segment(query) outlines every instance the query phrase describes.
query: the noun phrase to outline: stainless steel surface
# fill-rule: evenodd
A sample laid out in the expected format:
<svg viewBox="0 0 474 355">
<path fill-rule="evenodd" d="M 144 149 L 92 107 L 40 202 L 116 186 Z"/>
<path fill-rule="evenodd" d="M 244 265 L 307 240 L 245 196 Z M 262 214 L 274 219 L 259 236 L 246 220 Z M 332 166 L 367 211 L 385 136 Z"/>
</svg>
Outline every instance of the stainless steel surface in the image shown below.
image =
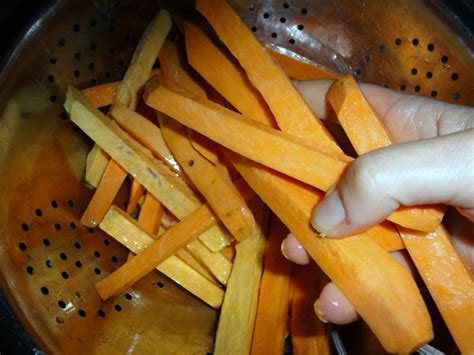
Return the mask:
<svg viewBox="0 0 474 355">
<path fill-rule="evenodd" d="M 161 5 L 157 1 L 99 0 L 84 2 L 70 0 L 58 2 L 41 15 L 18 45 L 0 79 L 0 168 L 2 173 L 0 213 L 0 261 L 2 286 L 17 314 L 42 348 L 50 352 L 84 353 L 153 352 L 204 353 L 211 350 L 217 314 L 157 272 L 148 276 L 126 294 L 106 302 L 100 300 L 94 289 L 94 282 L 112 271 L 125 260 L 126 251 L 99 231 L 91 232 L 79 224 L 79 219 L 92 193 L 81 184 L 87 152 L 92 143 L 69 122 L 62 108 L 66 85 L 82 87 L 121 79 L 143 29 Z M 246 22 L 267 45 L 284 53 L 297 53 L 334 69 L 353 72 L 362 80 L 388 86 L 397 90 L 470 105 L 474 104 L 474 60 L 471 42 L 451 28 L 452 24 L 437 14 L 437 8 L 424 1 L 270 1 L 252 2 L 235 0 L 234 4 Z M 186 7 L 189 3 L 169 1 L 168 7 Z"/>
</svg>

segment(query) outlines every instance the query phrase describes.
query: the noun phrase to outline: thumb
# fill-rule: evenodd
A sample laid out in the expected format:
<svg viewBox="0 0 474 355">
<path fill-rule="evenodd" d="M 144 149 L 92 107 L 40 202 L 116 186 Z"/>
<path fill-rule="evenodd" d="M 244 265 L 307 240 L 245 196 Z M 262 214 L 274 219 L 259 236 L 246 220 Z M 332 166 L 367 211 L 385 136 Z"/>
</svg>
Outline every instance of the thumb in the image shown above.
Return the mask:
<svg viewBox="0 0 474 355">
<path fill-rule="evenodd" d="M 456 206 L 468 219 L 474 220 L 474 147 L 474 128 L 459 133 L 407 143 L 394 145 L 367 153 L 355 160 L 338 183 L 328 191 L 325 197 L 316 207 L 312 217 L 312 224 L 319 232 L 328 236 L 345 236 L 359 232 L 379 223 L 401 206 L 441 203 Z"/>
</svg>

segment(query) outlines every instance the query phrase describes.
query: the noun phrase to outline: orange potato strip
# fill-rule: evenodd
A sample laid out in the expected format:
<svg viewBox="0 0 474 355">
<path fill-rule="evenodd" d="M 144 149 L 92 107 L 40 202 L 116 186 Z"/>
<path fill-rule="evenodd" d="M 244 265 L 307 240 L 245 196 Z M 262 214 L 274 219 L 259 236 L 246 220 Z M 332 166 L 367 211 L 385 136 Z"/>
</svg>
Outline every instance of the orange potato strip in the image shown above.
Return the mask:
<svg viewBox="0 0 474 355">
<path fill-rule="evenodd" d="M 69 87 L 65 107 L 69 113 L 72 121 L 76 124 L 130 174 L 136 179 L 151 193 L 175 216 L 181 219 L 201 206 L 200 201 L 191 189 L 174 173 L 162 162 L 154 158 L 149 151 L 133 139 L 116 124 L 95 108 L 79 90 Z M 229 244 L 231 240 L 230 235 L 220 225 L 212 227 L 199 237 L 211 251 L 217 251 Z"/>
<path fill-rule="evenodd" d="M 150 73 L 162 46 L 171 27 L 171 19 L 170 15 L 166 10 L 162 9 L 153 19 L 143 34 L 131 60 L 130 66 L 127 70 L 123 79 L 118 87 L 113 106 L 120 104 L 125 105 L 135 111 L 141 98 L 141 91 L 145 82 L 149 79 Z"/>
<path fill-rule="evenodd" d="M 204 15 L 214 29 L 221 40 L 237 59 L 246 72 L 250 81 L 260 92 L 267 103 L 277 122 L 279 127 L 284 131 L 295 136 L 303 138 L 331 149 L 337 152 L 341 151 L 331 135 L 307 105 L 290 80 L 244 23 L 238 15 L 225 0 L 197 0 L 196 5 L 197 10 Z"/>
<path fill-rule="evenodd" d="M 339 288 L 353 305 L 358 313 L 366 322 L 388 352 L 409 353 L 433 339 L 433 332 L 429 315 L 415 282 L 406 270 L 398 262 L 367 235 L 363 233 L 342 239 L 320 238 L 310 224 L 310 218 L 314 206 L 323 197 L 322 193 L 269 170 L 261 165 L 229 151 L 227 156 L 250 186 L 274 212 L 298 239 L 321 268 Z"/>
<path fill-rule="evenodd" d="M 203 76 L 206 81 L 210 84 L 234 106 L 241 113 L 255 120 L 266 124 L 270 126 L 274 125 L 274 119 L 265 102 L 258 91 L 254 88 L 243 71 L 240 66 L 222 52 L 202 30 L 192 24 L 186 25 L 186 45 L 188 60 L 191 66 Z"/>
<path fill-rule="evenodd" d="M 298 80 L 332 79 L 337 79 L 341 77 L 341 74 L 318 65 L 314 62 L 297 54 L 292 52 L 288 55 L 283 54 L 271 48 L 269 48 L 270 55 L 277 61 L 284 71 L 290 78 Z"/>
<path fill-rule="evenodd" d="M 252 121 L 241 115 L 202 98 L 191 98 L 180 88 L 159 78 L 154 78 L 147 83 L 145 90 L 145 102 L 150 106 L 174 118 L 183 124 L 197 131 L 218 143 L 244 156 L 285 174 L 325 191 L 339 180 L 352 158 L 336 152 L 330 151 L 323 147 L 311 144 L 307 141 L 298 140 L 294 137 Z M 439 215 L 427 213 L 414 214 L 410 210 L 403 213 L 407 216 L 405 224 L 414 229 L 434 229 L 440 222 Z M 387 219 L 392 220 L 391 215 Z"/>
<path fill-rule="evenodd" d="M 160 52 L 159 58 L 163 71 L 164 77 L 168 78 L 187 90 L 188 91 L 193 94 L 200 97 L 206 97 L 206 92 L 191 76 L 184 68 L 185 64 L 182 59 L 177 45 L 173 42 L 167 41 Z M 215 144 L 211 141 L 205 142 L 206 138 L 202 136 L 202 139 L 191 139 L 194 148 L 207 159 L 214 164 L 218 159 L 215 150 L 216 149 Z"/>
<path fill-rule="evenodd" d="M 82 91 L 96 107 L 104 107 L 112 104 L 113 101 L 120 82 L 110 82 L 112 83 L 107 83 L 83 89 Z"/>
<path fill-rule="evenodd" d="M 182 250 L 177 251 L 175 255 L 176 256 L 183 261 L 192 268 L 203 276 L 214 284 L 218 286 L 219 286 L 219 284 L 215 277 L 194 257 L 191 253 L 184 249 L 180 249 Z"/>
<path fill-rule="evenodd" d="M 199 246 L 191 243 L 195 239 L 202 233 L 218 222 L 218 219 L 208 204 L 204 204 L 199 208 L 180 221 L 169 229 L 138 255 L 131 259 L 105 278 L 96 284 L 96 288 L 103 299 L 107 299 L 121 293 L 151 271 L 158 265 L 172 255 L 189 244 L 189 248 L 191 252 L 196 251 L 198 254 L 193 256 L 199 259 Z M 253 196 L 252 191 L 248 191 L 244 193 L 244 198 L 249 198 Z M 222 280 L 223 275 L 213 273 L 219 280 L 225 284 L 227 280 Z M 245 186 L 241 182 L 240 186 Z M 221 260 L 214 260 L 218 262 Z"/>
<path fill-rule="evenodd" d="M 301 143 L 294 137 L 284 133 L 248 119 L 241 115 L 203 98 L 192 99 L 176 92 L 180 87 L 168 88 L 173 83 L 167 83 L 162 79 L 154 78 L 146 84 L 144 100 L 148 105 L 206 136 L 212 140 L 234 151 L 283 173 L 322 189 L 326 190 L 339 179 L 351 159 L 341 154 L 330 151 L 324 148 Z"/>
<path fill-rule="evenodd" d="M 274 215 L 271 221 L 271 225 L 264 258 L 264 269 L 260 287 L 257 311 L 252 343 L 251 354 L 259 355 L 262 354 L 271 354 L 280 355 L 284 353 L 284 343 L 288 317 L 290 284 L 291 264 L 281 253 L 281 244 L 288 233 L 287 228 Z"/>
<path fill-rule="evenodd" d="M 377 116 L 368 103 L 359 89 L 355 81 L 350 74 L 345 76 L 334 84 L 328 93 L 328 99 L 335 111 L 341 124 L 358 154 L 362 154 L 375 149 L 387 146 L 392 144 L 391 139 Z M 390 217 L 390 220 L 395 223 L 408 228 L 429 232 L 434 230 L 439 224 L 443 218 L 444 210 L 444 206 L 421 206 L 424 208 L 402 207 L 399 211 L 395 211 Z"/>
<path fill-rule="evenodd" d="M 326 275 L 322 272 L 318 266 L 312 263 L 308 266 L 294 265 L 292 268 L 291 282 L 293 291 L 293 298 L 291 308 L 291 334 L 293 354 L 298 355 L 329 355 L 331 347 L 330 340 L 330 325 L 322 322 L 317 318 L 313 305 L 323 288 L 329 281 Z"/>
<path fill-rule="evenodd" d="M 128 173 L 112 159 L 108 164 L 100 182 L 93 196 L 81 218 L 81 223 L 88 227 L 96 227 L 103 219 L 114 200 Z"/>
<path fill-rule="evenodd" d="M 237 240 L 240 241 L 252 234 L 255 225 L 255 221 L 251 212 L 247 206 L 244 200 L 239 193 L 229 186 L 220 175 L 214 165 L 204 158 L 196 151 L 188 140 L 186 128 L 175 121 L 160 114 L 160 123 L 164 137 L 169 147 L 187 175 L 208 202 L 219 218 Z"/>
<path fill-rule="evenodd" d="M 202 206 L 176 224 L 148 246 L 145 250 L 125 263 L 111 274 L 97 283 L 96 288 L 102 299 L 106 300 L 121 293 L 150 272 L 163 261 L 170 257 L 178 250 L 184 247 L 191 241 L 217 222 L 217 218 L 207 204 Z"/>
<path fill-rule="evenodd" d="M 160 128 L 156 125 L 138 113 L 130 109 L 123 105 L 117 105 L 112 108 L 109 114 L 113 117 L 115 121 L 133 137 L 146 147 L 151 150 L 153 154 L 163 160 L 173 171 L 180 172 L 181 170 L 165 142 Z"/>
<path fill-rule="evenodd" d="M 150 193 L 148 191 L 145 196 L 145 199 L 138 218 L 138 223 L 140 226 L 142 228 L 150 234 L 153 235 L 157 235 L 160 226 L 160 222 L 163 215 L 164 209 L 163 205 Z"/>
<path fill-rule="evenodd" d="M 465 316 L 474 310 L 474 285 L 471 277 L 461 258 L 453 248 L 450 236 L 443 227 L 439 226 L 434 232 L 427 234 L 414 232 L 403 228 L 399 228 L 404 243 L 409 253 L 440 311 L 446 324 L 462 353 L 469 353 L 474 352 L 474 344 L 470 330 L 474 329 L 474 318 Z M 355 80 L 350 75 L 346 75 L 332 86 L 328 94 L 328 99 L 335 110 L 340 122 L 358 153 L 362 154 L 375 149 L 391 145 L 392 143 L 382 124 L 364 97 Z M 433 213 L 438 213 L 442 218 L 442 213 L 434 209 Z"/>
<path fill-rule="evenodd" d="M 87 157 L 86 165 L 85 178 L 85 182 L 91 187 L 95 189 L 98 185 L 109 162 L 110 158 L 98 145 L 94 145 Z"/>
<path fill-rule="evenodd" d="M 131 215 L 135 210 L 139 202 L 140 198 L 142 198 L 145 193 L 145 189 L 138 181 L 134 180 L 132 180 L 131 188 L 130 193 L 130 197 L 127 206 L 127 214 Z"/>
<path fill-rule="evenodd" d="M 236 256 L 225 294 L 216 334 L 214 354 L 218 355 L 237 354 L 249 354 L 251 347 L 252 338 L 257 308 L 259 289 L 263 268 L 263 259 L 265 248 L 268 210 L 259 198 L 255 198 L 249 204 L 257 222 L 257 227 L 253 235 L 236 244 Z"/>
<path fill-rule="evenodd" d="M 404 244 L 396 228 L 393 224 L 388 221 L 383 221 L 383 222 L 368 229 L 369 230 L 364 231 L 374 240 L 386 251 L 394 251 L 401 250 L 405 248 Z"/>
<path fill-rule="evenodd" d="M 180 259 L 172 255 L 155 268 L 164 274 L 212 307 L 219 308 L 223 302 L 224 291 L 206 278 L 201 275 Z M 113 205 L 101 223 L 99 227 L 126 247 L 132 252 L 138 255 L 149 245 L 154 242 L 153 237 L 141 229 L 134 220 L 123 211 Z M 134 257 L 129 260 L 133 260 L 138 257 Z"/>
</svg>

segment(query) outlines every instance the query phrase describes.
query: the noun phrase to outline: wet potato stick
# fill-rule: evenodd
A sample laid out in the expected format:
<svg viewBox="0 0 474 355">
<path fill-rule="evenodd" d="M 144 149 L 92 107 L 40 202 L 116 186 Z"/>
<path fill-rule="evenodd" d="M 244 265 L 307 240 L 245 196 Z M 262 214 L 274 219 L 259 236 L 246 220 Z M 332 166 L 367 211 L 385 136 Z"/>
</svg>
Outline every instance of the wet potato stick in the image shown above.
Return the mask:
<svg viewBox="0 0 474 355">
<path fill-rule="evenodd" d="M 222 289 L 204 277 L 184 262 L 175 256 L 171 256 L 155 268 L 164 274 L 215 309 L 220 307 L 223 300 L 224 292 Z M 126 247 L 132 252 L 138 255 L 149 245 L 154 241 L 153 237 L 141 229 L 132 218 L 115 206 L 112 206 L 101 223 L 100 228 Z M 130 261 L 135 259 L 137 257 L 133 257 Z"/>
<path fill-rule="evenodd" d="M 474 329 L 474 318 L 465 316 L 474 309 L 474 283 L 463 261 L 453 247 L 450 234 L 441 225 L 433 232 L 428 234 L 412 231 L 399 227 L 405 246 L 430 292 L 445 322 L 462 353 L 474 353 L 474 345 L 469 330 Z M 366 100 L 352 76 L 346 75 L 332 86 L 328 94 L 328 98 L 336 113 L 341 124 L 356 150 L 360 154 L 393 144 L 382 124 Z M 426 211 L 421 210 L 420 213 L 438 213 L 442 218 L 442 213 L 438 210 L 431 209 Z"/>
<path fill-rule="evenodd" d="M 106 106 L 111 105 L 114 100 L 116 92 L 121 82 L 112 82 L 98 85 L 83 89 L 82 91 L 96 107 L 100 108 Z"/>
<path fill-rule="evenodd" d="M 264 268 L 260 287 L 257 311 L 251 349 L 251 354 L 258 355 L 263 354 L 276 355 L 280 355 L 284 353 L 284 342 L 287 329 L 287 322 L 289 306 L 290 279 L 291 269 L 291 262 L 285 258 L 281 252 L 281 244 L 288 234 L 288 230 L 284 224 L 276 217 L 272 215 L 269 234 L 264 259 Z"/>
<path fill-rule="evenodd" d="M 288 133 L 322 145 L 336 152 L 342 152 L 327 130 L 314 114 L 293 85 L 291 81 L 276 63 L 239 16 L 225 0 L 197 0 L 196 5 L 197 10 L 204 15 L 215 31 L 219 38 L 237 59 L 246 72 L 249 79 L 253 86 L 259 90 L 274 116 L 280 128 Z"/>
<path fill-rule="evenodd" d="M 160 222 L 162 218 L 164 210 L 163 206 L 152 194 L 147 192 L 145 195 L 145 198 L 138 217 L 138 223 L 144 230 L 153 235 L 157 235 L 160 226 Z"/>
<path fill-rule="evenodd" d="M 180 164 L 187 175 L 202 194 L 227 228 L 236 239 L 240 241 L 252 234 L 255 225 L 255 221 L 251 212 L 243 199 L 238 192 L 226 183 L 219 173 L 216 167 L 195 150 L 188 139 L 186 128 L 172 119 L 160 114 L 160 123 L 164 137 L 175 157 Z"/>
<path fill-rule="evenodd" d="M 291 283 L 293 291 L 293 297 L 291 307 L 291 334 L 293 354 L 298 355 L 329 355 L 331 347 L 330 340 L 330 325 L 322 322 L 317 317 L 314 308 L 314 302 L 319 296 L 323 288 L 329 281 L 327 277 L 318 266 L 313 263 L 304 266 L 298 265 L 294 265 L 292 269 L 291 279 Z"/>
<path fill-rule="evenodd" d="M 221 51 L 203 31 L 193 24 L 187 24 L 185 33 L 188 61 L 193 68 L 203 76 L 206 81 L 210 84 L 228 101 L 241 113 L 255 120 L 270 126 L 274 126 L 274 119 L 268 107 L 258 91 L 252 85 L 243 71 L 238 64 Z"/>
<path fill-rule="evenodd" d="M 250 204 L 255 216 L 258 225 L 254 234 L 236 245 L 236 255 L 230 277 L 227 286 L 218 325 L 215 343 L 214 354 L 218 355 L 235 354 L 248 354 L 250 351 L 256 313 L 259 289 L 263 266 L 263 256 L 265 248 L 267 216 L 266 209 L 260 199 L 256 198 Z"/>
<path fill-rule="evenodd" d="M 145 189 L 138 181 L 134 180 L 132 180 L 132 182 L 130 190 L 130 195 L 129 200 L 127 204 L 127 213 L 130 215 L 134 212 L 138 204 L 140 199 L 145 193 Z"/>
<path fill-rule="evenodd" d="M 103 149 L 161 202 L 175 216 L 181 219 L 201 206 L 200 202 L 191 189 L 174 173 L 163 163 L 149 155 L 143 153 L 144 147 L 135 141 L 91 104 L 85 96 L 78 90 L 70 87 L 68 91 L 67 100 L 65 106 L 70 115 L 72 121 L 76 124 Z M 217 251 L 229 244 L 231 239 L 227 232 L 219 225 L 212 227 L 199 237 L 210 250 Z"/>
<path fill-rule="evenodd" d="M 127 172 L 119 165 L 115 161 L 110 160 L 106 168 L 99 184 L 93 196 L 81 218 L 81 223 L 86 226 L 91 228 L 95 227 L 100 223 L 112 204 L 119 190 L 127 176 Z"/>
<path fill-rule="evenodd" d="M 88 154 L 86 163 L 85 180 L 86 184 L 95 189 L 98 185 L 109 162 L 110 158 L 98 145 L 94 145 L 92 149 Z"/>
<path fill-rule="evenodd" d="M 310 224 L 310 218 L 314 205 L 324 196 L 321 192 L 280 175 L 259 164 L 231 152 L 227 156 L 250 186 L 284 223 L 303 245 L 311 256 L 354 306 L 357 312 L 366 322 L 388 352 L 396 352 L 409 353 L 433 339 L 433 332 L 430 318 L 417 286 L 411 276 L 398 262 L 367 235 L 363 233 L 341 239 L 320 238 Z"/>
</svg>

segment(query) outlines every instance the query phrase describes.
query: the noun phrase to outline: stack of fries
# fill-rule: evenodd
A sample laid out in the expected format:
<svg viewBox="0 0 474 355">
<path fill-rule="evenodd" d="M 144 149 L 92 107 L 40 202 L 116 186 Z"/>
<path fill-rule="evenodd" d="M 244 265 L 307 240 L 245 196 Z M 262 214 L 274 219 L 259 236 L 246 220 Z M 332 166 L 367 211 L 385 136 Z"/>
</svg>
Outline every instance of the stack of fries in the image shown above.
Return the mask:
<svg viewBox="0 0 474 355">
<path fill-rule="evenodd" d="M 297 92 L 289 78 L 337 78 L 327 97 L 358 155 L 392 143 L 351 76 L 341 76 L 308 63 L 297 62 L 267 51 L 224 0 L 198 0 L 196 6 L 216 33 L 205 30 L 190 22 L 179 22 L 180 35 L 173 42 L 166 38 L 173 24 L 169 13 L 163 10 L 151 22 L 139 43 L 123 80 L 81 90 L 70 88 L 65 106 L 71 118 L 96 144 L 87 158 L 86 183 L 97 189 L 81 220 L 85 226 L 100 228 L 130 250 L 129 261 L 96 284 L 97 291 L 104 300 L 122 293 L 155 268 L 212 307 L 221 309 L 214 353 L 259 354 L 282 354 L 285 337 L 291 333 L 294 353 L 315 354 L 329 353 L 328 326 L 318 321 L 313 311 L 313 303 L 329 277 L 338 286 L 389 352 L 410 352 L 430 341 L 433 335 L 430 317 L 415 281 L 387 252 L 407 248 L 461 351 L 474 351 L 469 335 L 473 319 L 465 316 L 473 309 L 474 294 L 471 276 L 452 247 L 450 237 L 440 223 L 444 213 L 441 206 L 402 209 L 392 214 L 387 221 L 362 233 L 339 240 L 322 239 L 309 225 L 311 211 L 327 189 L 336 183 L 353 159 L 347 156 Z M 281 255 L 280 245 L 289 230 L 296 236 L 317 263 L 306 267 L 294 267 Z M 126 181 L 131 183 L 129 203 L 125 211 L 111 204 L 120 188 Z M 438 261 L 427 257 L 437 248 L 442 248 L 446 256 Z M 97 108 L 111 106 L 106 116 Z M 152 70 L 157 57 L 162 67 Z"/>
</svg>

